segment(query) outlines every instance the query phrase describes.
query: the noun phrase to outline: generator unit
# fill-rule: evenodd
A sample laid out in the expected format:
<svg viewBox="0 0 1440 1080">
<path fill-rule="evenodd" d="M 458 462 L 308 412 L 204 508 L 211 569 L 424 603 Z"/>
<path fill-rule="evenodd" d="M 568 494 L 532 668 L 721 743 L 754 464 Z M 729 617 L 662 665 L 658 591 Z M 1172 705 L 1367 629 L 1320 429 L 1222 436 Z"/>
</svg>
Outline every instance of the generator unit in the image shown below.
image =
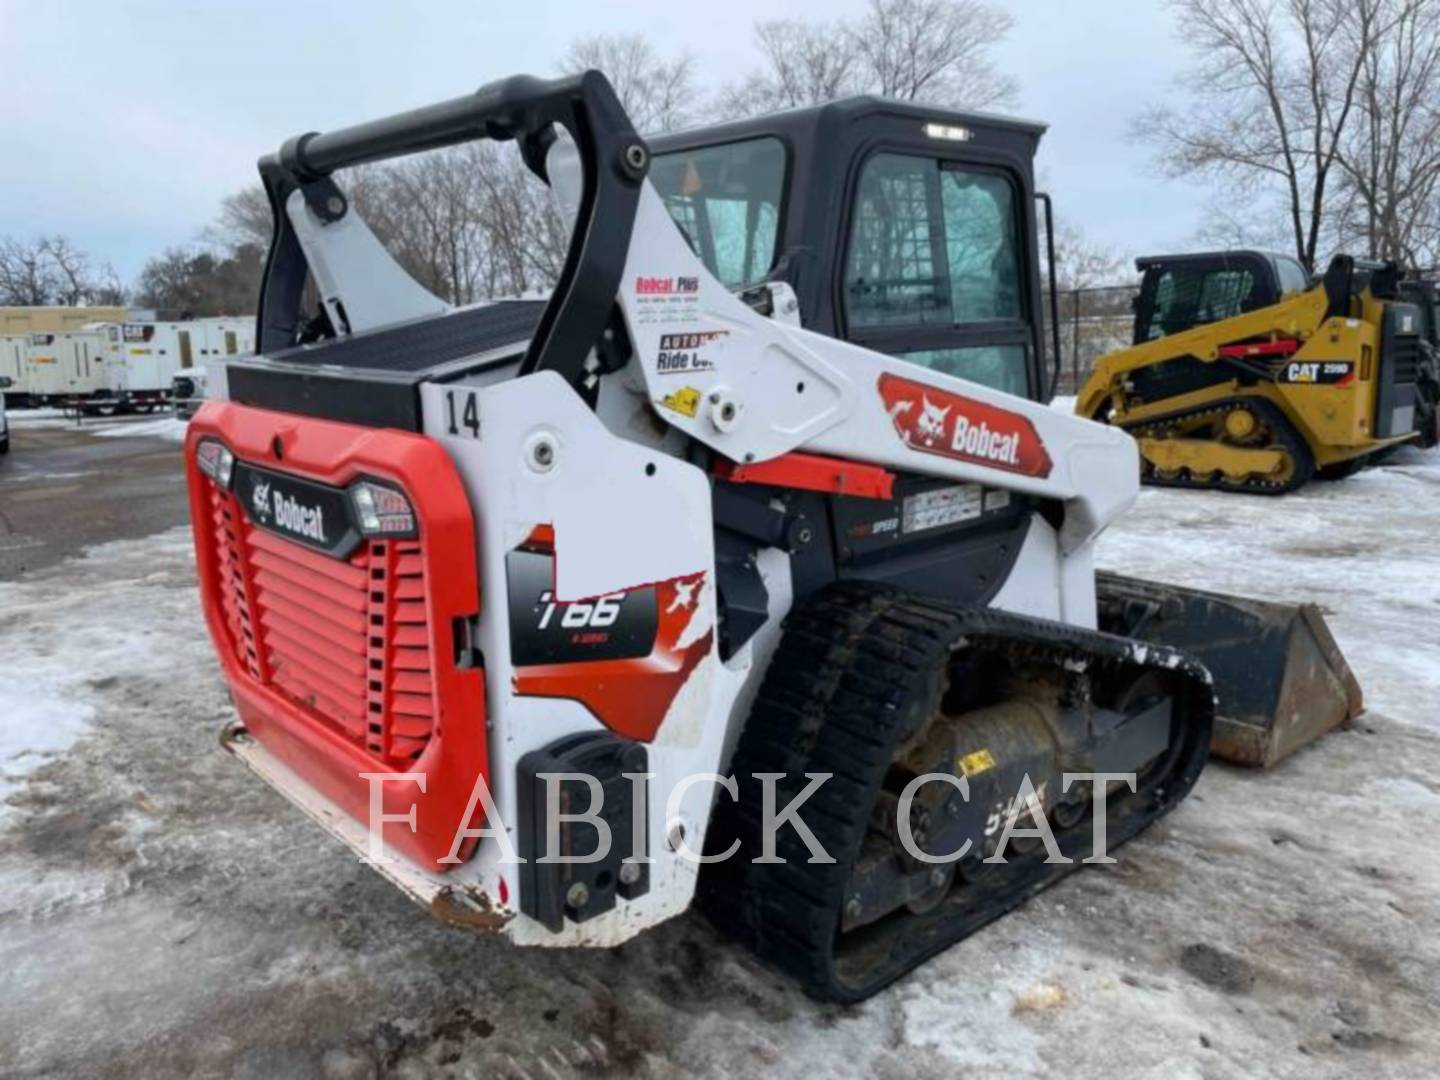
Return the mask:
<svg viewBox="0 0 1440 1080">
<path fill-rule="evenodd" d="M 55 405 L 81 402 L 106 395 L 108 388 L 106 377 L 107 335 L 102 331 L 84 329 L 72 331 L 33 333 L 29 335 L 26 353 L 26 381 L 30 404 Z"/>
</svg>

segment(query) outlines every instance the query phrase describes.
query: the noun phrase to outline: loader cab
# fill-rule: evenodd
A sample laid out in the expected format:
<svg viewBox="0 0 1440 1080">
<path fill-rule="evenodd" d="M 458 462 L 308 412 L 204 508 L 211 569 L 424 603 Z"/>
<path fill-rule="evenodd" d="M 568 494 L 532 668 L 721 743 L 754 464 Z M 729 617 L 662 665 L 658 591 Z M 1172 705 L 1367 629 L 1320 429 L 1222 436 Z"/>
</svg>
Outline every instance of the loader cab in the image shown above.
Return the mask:
<svg viewBox="0 0 1440 1080">
<path fill-rule="evenodd" d="M 1311 277 L 1298 260 L 1282 254 L 1247 250 L 1232 251 L 1143 257 L 1136 260 L 1136 267 L 1142 276 L 1140 290 L 1135 302 L 1134 344 L 1141 344 L 1275 304 L 1286 294 L 1311 288 Z"/>
<path fill-rule="evenodd" d="M 1044 126 L 994 117 L 950 112 L 872 97 L 856 98 L 653 139 L 651 181 L 696 252 L 715 276 L 736 290 L 768 281 L 788 283 L 795 291 L 804 327 L 1033 400 L 1045 397 L 1044 329 L 1033 160 Z"/>
</svg>

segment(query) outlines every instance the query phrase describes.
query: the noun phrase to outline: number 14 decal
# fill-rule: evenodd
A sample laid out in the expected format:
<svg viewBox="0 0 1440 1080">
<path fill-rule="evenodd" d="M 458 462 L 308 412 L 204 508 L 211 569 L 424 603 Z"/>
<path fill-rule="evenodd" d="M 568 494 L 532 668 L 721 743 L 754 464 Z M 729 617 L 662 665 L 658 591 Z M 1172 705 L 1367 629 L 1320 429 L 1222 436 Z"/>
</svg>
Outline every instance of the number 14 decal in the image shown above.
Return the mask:
<svg viewBox="0 0 1440 1080">
<path fill-rule="evenodd" d="M 448 433 L 453 436 L 465 434 L 474 439 L 480 439 L 480 423 L 476 396 L 474 391 L 449 389 L 445 391 L 448 426 Z M 457 394 L 463 397 L 463 403 L 457 411 Z"/>
</svg>

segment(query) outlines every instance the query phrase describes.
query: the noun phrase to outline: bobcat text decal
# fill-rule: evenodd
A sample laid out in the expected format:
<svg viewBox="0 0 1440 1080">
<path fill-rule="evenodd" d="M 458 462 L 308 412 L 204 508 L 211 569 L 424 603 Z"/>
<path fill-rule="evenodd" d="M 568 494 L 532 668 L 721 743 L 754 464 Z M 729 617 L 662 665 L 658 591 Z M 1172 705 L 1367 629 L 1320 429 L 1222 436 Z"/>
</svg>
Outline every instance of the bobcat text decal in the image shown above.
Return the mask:
<svg viewBox="0 0 1440 1080">
<path fill-rule="evenodd" d="M 879 394 L 900 438 L 911 449 L 975 463 L 1015 473 L 1042 478 L 1049 475 L 1054 465 L 1035 427 L 1027 417 L 990 404 L 887 373 L 879 376 Z"/>
</svg>

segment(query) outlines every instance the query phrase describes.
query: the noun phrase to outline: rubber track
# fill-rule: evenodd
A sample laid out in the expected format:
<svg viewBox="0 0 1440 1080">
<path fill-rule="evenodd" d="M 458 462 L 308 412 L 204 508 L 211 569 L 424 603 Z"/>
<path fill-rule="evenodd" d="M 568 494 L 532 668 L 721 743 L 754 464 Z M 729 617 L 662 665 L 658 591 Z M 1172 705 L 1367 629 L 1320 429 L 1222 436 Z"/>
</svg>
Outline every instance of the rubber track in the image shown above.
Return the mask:
<svg viewBox="0 0 1440 1080">
<path fill-rule="evenodd" d="M 1291 479 L 1282 485 L 1250 477 L 1238 485 L 1219 481 L 1196 481 L 1192 479 L 1162 479 L 1152 473 L 1142 473 L 1142 483 L 1151 486 L 1274 496 L 1286 494 L 1300 488 L 1312 478 L 1315 470 L 1313 454 L 1303 438 L 1286 416 L 1269 401 L 1254 396 L 1232 398 L 1200 408 L 1174 414 L 1160 419 L 1120 427 L 1135 438 L 1147 437 L 1170 430 L 1177 422 L 1209 413 L 1220 415 L 1237 405 L 1252 409 L 1261 415 L 1274 433 L 1274 439 L 1296 464 Z"/>
<path fill-rule="evenodd" d="M 951 652 L 973 638 L 1013 641 L 1021 653 L 1062 649 L 1066 655 L 1097 655 L 1085 646 L 1104 645 L 1110 657 L 1143 667 L 1168 667 L 1190 677 L 1192 724 L 1186 746 L 1177 749 L 1168 783 L 1139 797 L 1149 801 L 1139 826 L 1111 830 L 1117 844 L 1177 803 L 1195 782 L 1208 750 L 1213 704 L 1208 675 L 1199 664 L 1165 648 L 1147 647 L 1152 663 L 1135 661 L 1132 641 L 997 611 L 940 604 L 884 586 L 853 582 L 833 585 L 790 615 L 729 768 L 739 785 L 739 800 L 719 799 L 707 840 L 707 852 L 722 852 L 739 840 L 737 855 L 706 867 L 700 882 L 700 904 L 718 927 L 749 945 L 763 959 L 790 973 L 815 997 L 843 1001 L 861 1000 L 1046 886 L 1061 874 L 1033 875 L 1002 896 L 980 900 L 958 920 L 916 916 L 915 942 L 901 951 L 901 961 L 882 964 L 870 982 L 843 981 L 836 973 L 834 946 L 851 867 L 865 838 L 870 812 L 897 746 L 918 729 L 938 696 Z M 809 863 L 810 851 L 792 827 L 780 830 L 776 852 L 782 864 L 753 864 L 761 849 L 761 787 L 755 773 L 780 773 L 775 806 L 783 807 L 806 786 L 805 773 L 834 774 L 802 807 L 800 814 L 835 863 Z M 1089 853 L 1088 826 L 1069 847 Z"/>
</svg>

